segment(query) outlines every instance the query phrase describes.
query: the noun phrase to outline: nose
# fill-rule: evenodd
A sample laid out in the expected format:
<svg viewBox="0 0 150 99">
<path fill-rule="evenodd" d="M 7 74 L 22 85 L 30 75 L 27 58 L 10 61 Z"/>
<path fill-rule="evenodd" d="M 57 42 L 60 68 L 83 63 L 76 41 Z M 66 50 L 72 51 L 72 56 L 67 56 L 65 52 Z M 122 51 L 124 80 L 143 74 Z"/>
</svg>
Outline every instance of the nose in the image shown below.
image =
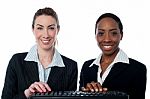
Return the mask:
<svg viewBox="0 0 150 99">
<path fill-rule="evenodd" d="M 104 40 L 106 42 L 112 41 L 111 40 L 109 33 L 105 33 Z"/>
<path fill-rule="evenodd" d="M 45 29 L 43 35 L 44 38 L 48 38 L 49 36 L 48 29 Z"/>
</svg>

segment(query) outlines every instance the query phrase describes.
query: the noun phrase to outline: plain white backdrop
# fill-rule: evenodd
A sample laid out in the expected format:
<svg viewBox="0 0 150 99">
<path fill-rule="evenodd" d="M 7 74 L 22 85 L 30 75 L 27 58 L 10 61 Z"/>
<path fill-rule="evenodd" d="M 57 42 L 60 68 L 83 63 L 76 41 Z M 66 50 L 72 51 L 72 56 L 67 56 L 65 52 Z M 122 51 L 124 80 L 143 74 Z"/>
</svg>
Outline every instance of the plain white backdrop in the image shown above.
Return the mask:
<svg viewBox="0 0 150 99">
<path fill-rule="evenodd" d="M 48 7 L 52 7 L 57 13 L 59 18 L 60 24 L 60 31 L 58 35 L 58 45 L 56 46 L 60 53 L 73 59 L 78 62 L 79 74 L 83 62 L 89 59 L 97 57 L 100 52 L 99 48 L 97 46 L 95 38 L 94 29 L 95 23 L 98 17 L 102 14 L 108 12 L 113 13 L 119 16 L 122 21 L 124 28 L 124 35 L 123 39 L 120 44 L 120 48 L 124 50 L 128 55 L 128 56 L 137 60 L 143 63 L 147 66 L 147 82 L 146 99 L 150 99 L 150 75 L 150 61 L 149 57 L 150 53 L 150 47 L 148 43 L 150 42 L 150 33 L 149 29 L 150 23 L 150 15 L 149 11 L 150 7 L 149 4 L 149 0 L 4 0 L 0 2 L 0 96 L 3 87 L 6 70 L 9 61 L 13 54 L 20 52 L 24 52 L 29 51 L 30 48 L 35 44 L 35 40 L 32 31 L 31 26 L 34 13 L 40 8 Z"/>
</svg>

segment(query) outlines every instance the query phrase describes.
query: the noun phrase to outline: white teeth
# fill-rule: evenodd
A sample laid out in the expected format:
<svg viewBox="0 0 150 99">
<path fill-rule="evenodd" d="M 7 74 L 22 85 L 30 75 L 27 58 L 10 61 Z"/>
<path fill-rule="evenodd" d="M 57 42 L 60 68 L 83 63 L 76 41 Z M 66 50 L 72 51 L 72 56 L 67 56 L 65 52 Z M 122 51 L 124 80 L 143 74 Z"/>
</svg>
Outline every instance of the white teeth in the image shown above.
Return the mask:
<svg viewBox="0 0 150 99">
<path fill-rule="evenodd" d="M 43 41 L 43 43 L 48 43 L 50 41 Z"/>
<path fill-rule="evenodd" d="M 112 46 L 104 46 L 104 48 L 108 48 L 107 49 L 111 47 Z"/>
</svg>

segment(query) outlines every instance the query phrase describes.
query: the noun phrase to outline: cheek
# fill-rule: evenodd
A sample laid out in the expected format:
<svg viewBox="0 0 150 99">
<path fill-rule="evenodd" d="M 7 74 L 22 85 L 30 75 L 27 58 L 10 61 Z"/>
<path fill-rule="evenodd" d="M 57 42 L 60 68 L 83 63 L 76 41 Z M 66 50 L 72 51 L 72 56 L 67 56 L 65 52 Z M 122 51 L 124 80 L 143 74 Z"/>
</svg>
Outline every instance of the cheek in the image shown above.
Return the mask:
<svg viewBox="0 0 150 99">
<path fill-rule="evenodd" d="M 38 39 L 41 37 L 41 33 L 37 31 L 35 31 L 34 34 L 35 38 Z"/>
<path fill-rule="evenodd" d="M 101 38 L 98 37 L 96 38 L 97 44 L 99 47 L 100 49 L 101 47 L 101 42 L 102 42 Z"/>
<path fill-rule="evenodd" d="M 53 38 L 55 38 L 57 36 L 57 32 L 55 31 L 51 31 L 50 33 L 49 31 L 49 36 Z"/>
<path fill-rule="evenodd" d="M 54 32 L 50 34 L 52 37 L 56 37 L 57 33 L 55 32 Z"/>
<path fill-rule="evenodd" d="M 118 37 L 113 39 L 114 42 L 119 43 L 121 39 L 122 38 Z"/>
<path fill-rule="evenodd" d="M 97 36 L 96 35 L 96 40 L 98 44 L 102 42 L 102 38 L 101 38 Z"/>
</svg>

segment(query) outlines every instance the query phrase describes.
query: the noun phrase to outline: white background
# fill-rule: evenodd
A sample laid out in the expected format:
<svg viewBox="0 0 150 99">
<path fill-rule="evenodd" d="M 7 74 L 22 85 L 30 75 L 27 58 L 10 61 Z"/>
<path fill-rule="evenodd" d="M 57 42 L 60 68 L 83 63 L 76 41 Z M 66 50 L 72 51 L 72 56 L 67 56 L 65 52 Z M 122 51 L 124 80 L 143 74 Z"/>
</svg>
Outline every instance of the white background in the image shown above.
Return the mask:
<svg viewBox="0 0 150 99">
<path fill-rule="evenodd" d="M 124 35 L 123 39 L 120 44 L 120 48 L 121 48 L 127 53 L 129 57 L 133 58 L 143 63 L 147 66 L 148 71 L 147 72 L 147 84 L 146 99 L 150 99 L 150 75 L 149 71 L 150 67 L 150 61 L 149 57 L 150 53 L 150 44 L 147 43 L 150 42 L 150 30 L 149 32 L 150 24 L 150 15 L 149 11 L 150 7 L 149 4 L 149 0 L 23 0 L 1 0 L 0 3 L 0 96 L 3 87 L 6 69 L 9 61 L 13 54 L 20 52 L 24 52 L 28 51 L 35 43 L 35 40 L 31 28 L 32 21 L 34 13 L 40 8 L 48 7 L 52 7 L 58 14 L 60 22 L 60 27 L 61 25 L 60 31 L 58 35 L 58 43 L 57 48 L 60 53 L 73 59 L 78 62 L 79 72 L 84 61 L 93 58 L 97 57 L 100 52 L 99 48 L 97 46 L 95 39 L 94 29 L 95 27 L 95 23 L 97 19 L 102 13 L 109 12 L 113 13 L 119 16 L 122 21 L 124 28 Z"/>
</svg>

